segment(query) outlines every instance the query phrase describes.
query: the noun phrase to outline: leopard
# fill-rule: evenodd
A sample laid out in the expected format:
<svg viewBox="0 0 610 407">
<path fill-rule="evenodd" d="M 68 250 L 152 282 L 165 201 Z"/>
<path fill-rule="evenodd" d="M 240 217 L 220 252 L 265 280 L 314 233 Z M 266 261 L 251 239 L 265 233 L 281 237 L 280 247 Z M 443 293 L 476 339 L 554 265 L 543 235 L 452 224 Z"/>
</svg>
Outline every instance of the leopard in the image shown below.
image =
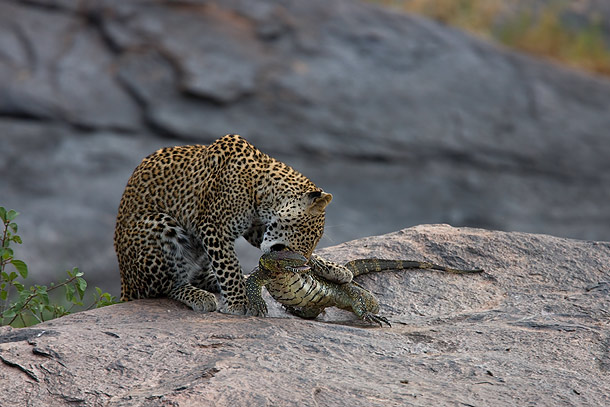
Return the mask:
<svg viewBox="0 0 610 407">
<path fill-rule="evenodd" d="M 199 312 L 219 311 L 234 314 L 246 314 L 249 310 L 244 277 L 235 249 L 235 241 L 241 237 L 264 253 L 285 250 L 295 251 L 326 266 L 318 268 L 322 277 L 338 283 L 349 283 L 354 275 L 348 269 L 326 261 L 313 253 L 324 232 L 326 208 L 333 197 L 290 166 L 262 152 L 238 134 L 228 134 L 207 145 L 186 145 L 161 148 L 148 156 L 136 167 L 128 181 L 119 204 L 114 237 L 114 245 L 118 260 L 121 283 L 121 301 L 165 297 L 179 301 Z"/>
</svg>

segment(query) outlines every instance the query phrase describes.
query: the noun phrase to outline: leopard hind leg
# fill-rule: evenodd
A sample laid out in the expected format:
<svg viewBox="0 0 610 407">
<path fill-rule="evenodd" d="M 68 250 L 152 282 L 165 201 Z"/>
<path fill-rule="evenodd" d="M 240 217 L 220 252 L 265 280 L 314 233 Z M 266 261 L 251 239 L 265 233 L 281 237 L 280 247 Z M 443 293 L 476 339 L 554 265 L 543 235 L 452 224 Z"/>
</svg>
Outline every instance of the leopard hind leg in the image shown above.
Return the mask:
<svg viewBox="0 0 610 407">
<path fill-rule="evenodd" d="M 143 216 L 128 232 L 132 237 L 123 257 L 132 263 L 132 269 L 123 274 L 132 278 L 126 278 L 123 285 L 123 295 L 124 299 L 147 298 L 165 296 L 182 302 L 197 311 L 205 312 L 217 310 L 218 306 L 215 295 L 208 290 L 216 287 L 215 277 L 211 278 L 212 273 L 207 256 L 195 239 L 170 216 L 166 214 L 160 213 Z"/>
</svg>

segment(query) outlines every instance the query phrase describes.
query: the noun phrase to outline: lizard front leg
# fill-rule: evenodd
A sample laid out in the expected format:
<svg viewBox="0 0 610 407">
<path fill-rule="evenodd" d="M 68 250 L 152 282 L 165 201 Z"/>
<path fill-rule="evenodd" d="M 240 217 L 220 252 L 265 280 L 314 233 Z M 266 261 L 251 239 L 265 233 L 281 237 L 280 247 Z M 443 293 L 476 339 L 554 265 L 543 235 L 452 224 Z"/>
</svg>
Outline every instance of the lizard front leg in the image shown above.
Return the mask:
<svg viewBox="0 0 610 407">
<path fill-rule="evenodd" d="M 262 288 L 271 280 L 267 277 L 266 277 L 264 272 L 257 267 L 248 277 L 246 280 L 246 293 L 248 301 L 247 310 L 247 315 L 260 316 L 265 316 L 268 312 L 267 306 L 262 296 Z"/>
<path fill-rule="evenodd" d="M 352 272 L 346 267 L 324 259 L 317 255 L 312 254 L 309 260 L 309 264 L 311 267 L 311 273 L 330 281 L 340 284 L 350 283 L 353 278 Z"/>
</svg>

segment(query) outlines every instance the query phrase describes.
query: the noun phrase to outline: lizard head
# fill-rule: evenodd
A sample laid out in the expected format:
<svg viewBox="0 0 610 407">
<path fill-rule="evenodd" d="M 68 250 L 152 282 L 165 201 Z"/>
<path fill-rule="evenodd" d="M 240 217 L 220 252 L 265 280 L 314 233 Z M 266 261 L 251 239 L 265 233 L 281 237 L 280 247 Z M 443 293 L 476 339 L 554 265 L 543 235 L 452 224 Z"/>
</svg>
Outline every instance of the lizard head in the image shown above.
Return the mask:
<svg viewBox="0 0 610 407">
<path fill-rule="evenodd" d="M 259 261 L 259 266 L 260 268 L 270 272 L 284 272 L 303 273 L 311 268 L 306 264 L 308 259 L 299 253 L 287 250 L 283 250 L 281 251 L 271 251 L 262 255 Z"/>
</svg>

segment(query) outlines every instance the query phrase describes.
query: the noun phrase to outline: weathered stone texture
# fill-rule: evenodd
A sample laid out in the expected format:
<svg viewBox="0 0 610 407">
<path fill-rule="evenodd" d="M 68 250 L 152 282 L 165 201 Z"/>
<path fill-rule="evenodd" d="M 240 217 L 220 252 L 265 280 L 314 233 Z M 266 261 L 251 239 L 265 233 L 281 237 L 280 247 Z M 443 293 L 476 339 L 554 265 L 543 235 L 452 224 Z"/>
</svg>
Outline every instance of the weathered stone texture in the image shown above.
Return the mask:
<svg viewBox="0 0 610 407">
<path fill-rule="evenodd" d="M 390 328 L 372 327 L 354 319 L 353 314 L 331 308 L 321 320 L 308 321 L 290 317 L 267 296 L 272 316 L 265 318 L 223 315 L 219 313 L 199 314 L 170 300 L 142 300 L 72 315 L 26 329 L 0 328 L 0 405 L 105 406 L 449 406 L 462 405 L 487 406 L 543 405 L 564 406 L 601 406 L 610 404 L 610 243 L 572 240 L 542 235 L 498 232 L 441 225 L 426 225 L 354 241 L 320 251 L 325 257 L 339 261 L 371 256 L 427 260 L 462 267 L 481 266 L 487 271 L 481 275 L 456 275 L 426 271 L 385 272 L 359 277 L 358 281 L 380 297 L 383 312 L 394 325 Z"/>
</svg>

